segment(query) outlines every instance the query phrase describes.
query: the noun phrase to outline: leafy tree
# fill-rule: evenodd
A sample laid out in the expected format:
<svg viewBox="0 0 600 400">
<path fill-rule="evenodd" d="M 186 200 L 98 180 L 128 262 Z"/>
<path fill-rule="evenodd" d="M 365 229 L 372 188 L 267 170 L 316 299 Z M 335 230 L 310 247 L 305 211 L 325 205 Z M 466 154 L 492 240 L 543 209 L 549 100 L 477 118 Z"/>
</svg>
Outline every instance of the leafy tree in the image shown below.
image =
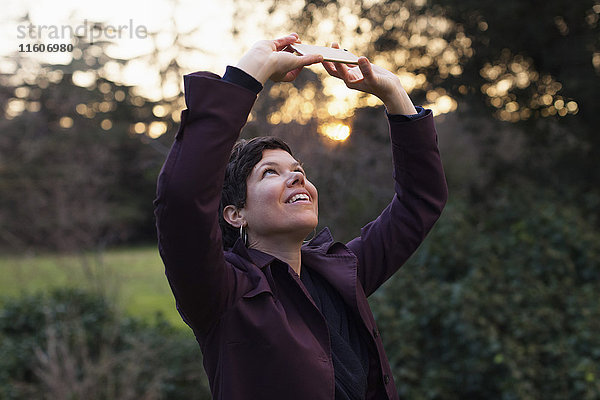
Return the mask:
<svg viewBox="0 0 600 400">
<path fill-rule="evenodd" d="M 396 1 L 392 0 L 358 1 L 307 0 L 299 8 L 288 2 L 267 2 L 272 15 L 289 10 L 290 23 L 287 28 L 298 32 L 305 42 L 321 44 L 334 40 L 341 41 L 344 46 L 359 52 L 401 76 L 416 103 L 436 105 L 442 98 L 449 108 L 453 99 L 458 102 L 459 120 L 478 138 L 492 185 L 502 180 L 512 180 L 515 175 L 527 177 L 530 184 L 540 183 L 561 191 L 564 187 L 573 187 L 563 195 L 587 194 L 587 201 L 582 205 L 597 221 L 600 195 L 597 189 L 600 181 L 595 153 L 600 144 L 596 130 L 600 116 L 593 109 L 599 102 L 597 85 L 600 68 L 600 51 L 599 32 L 600 4 L 592 0 L 569 3 L 563 1 L 525 2 L 513 0 L 499 4 L 493 1 L 419 0 Z M 507 139 L 504 134 L 507 130 L 519 133 Z M 513 145 L 505 148 L 508 139 Z"/>
<path fill-rule="evenodd" d="M 152 203 L 156 177 L 163 156 L 148 145 L 151 139 L 144 135 L 154 122 L 166 129 L 171 129 L 172 121 L 157 120 L 152 113 L 154 104 L 135 94 L 133 88 L 118 84 L 100 76 L 101 67 L 106 61 L 94 46 L 87 46 L 79 57 L 66 66 L 45 66 L 35 75 L 26 77 L 24 69 L 16 72 L 24 81 L 1 87 L 3 104 L 7 118 L 0 122 L 3 133 L 0 137 L 0 201 L 2 205 L 0 213 L 0 245 L 17 250 L 39 247 L 69 251 L 85 249 L 98 249 L 107 245 L 134 239 L 147 239 L 154 236 L 152 224 Z M 81 83 L 81 75 L 87 75 L 87 82 Z M 6 75 L 2 80 L 11 83 Z"/>
</svg>

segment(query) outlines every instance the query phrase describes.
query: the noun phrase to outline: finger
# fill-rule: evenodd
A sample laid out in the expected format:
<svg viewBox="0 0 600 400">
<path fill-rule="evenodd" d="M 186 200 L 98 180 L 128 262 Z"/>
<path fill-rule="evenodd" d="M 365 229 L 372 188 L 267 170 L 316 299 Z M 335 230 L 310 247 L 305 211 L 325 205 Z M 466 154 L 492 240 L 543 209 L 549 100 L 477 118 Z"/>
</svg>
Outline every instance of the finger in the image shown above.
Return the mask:
<svg viewBox="0 0 600 400">
<path fill-rule="evenodd" d="M 272 42 L 275 44 L 276 50 L 276 51 L 280 51 L 284 48 L 291 44 L 295 43 L 296 39 L 296 37 L 291 35 L 286 37 L 276 39 Z"/>
<path fill-rule="evenodd" d="M 284 81 L 290 81 L 294 80 L 301 71 L 303 67 L 314 64 L 322 62 L 323 60 L 321 55 L 308 55 L 304 56 L 293 56 L 294 59 L 291 63 L 287 64 L 289 66 L 285 69 L 290 69 L 281 80 Z"/>
<path fill-rule="evenodd" d="M 363 76 L 366 80 L 371 80 L 374 76 L 373 70 L 371 64 L 367 58 L 363 56 L 358 59 L 358 65 L 361 72 Z"/>
<path fill-rule="evenodd" d="M 327 72 L 331 75 L 335 77 L 340 78 L 340 77 L 333 63 L 328 61 L 327 61 L 322 62 L 322 63 Z"/>
<path fill-rule="evenodd" d="M 289 82 L 295 80 L 300 73 L 302 71 L 303 67 L 299 67 L 286 73 L 284 77 L 280 80 L 284 82 Z"/>
<path fill-rule="evenodd" d="M 342 79 L 346 82 L 348 82 L 351 80 L 349 75 L 348 72 L 348 68 L 345 64 L 336 62 L 334 64 L 335 68 L 339 75 L 341 79 Z"/>
<path fill-rule="evenodd" d="M 323 56 L 321 55 L 315 55 L 317 54 L 313 55 L 298 56 L 296 64 L 299 66 L 304 66 L 311 65 L 317 63 L 323 62 Z"/>
<path fill-rule="evenodd" d="M 273 40 L 276 43 L 285 41 L 286 42 L 290 42 L 288 41 L 292 39 L 290 38 L 294 38 L 294 40 L 298 40 L 299 37 L 297 33 L 291 33 L 289 34 Z"/>
<path fill-rule="evenodd" d="M 273 40 L 277 50 L 278 51 L 282 50 L 282 49 L 290 44 L 294 43 L 298 40 L 299 36 L 295 33 L 291 33 L 290 35 Z"/>
<path fill-rule="evenodd" d="M 341 63 L 334 63 L 335 68 L 338 73 L 339 77 L 345 81 L 345 82 L 349 82 L 350 81 L 350 77 L 348 75 L 348 69 L 346 65 Z M 339 43 L 335 42 L 333 42 L 331 46 L 333 48 L 339 49 L 340 48 Z"/>
</svg>

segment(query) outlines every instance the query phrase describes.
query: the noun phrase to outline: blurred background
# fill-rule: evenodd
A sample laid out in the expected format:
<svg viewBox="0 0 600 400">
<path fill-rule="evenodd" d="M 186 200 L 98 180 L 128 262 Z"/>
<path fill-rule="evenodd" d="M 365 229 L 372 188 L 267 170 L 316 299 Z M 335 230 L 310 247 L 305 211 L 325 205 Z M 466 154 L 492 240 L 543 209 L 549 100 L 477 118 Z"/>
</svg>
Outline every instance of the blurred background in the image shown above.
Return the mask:
<svg viewBox="0 0 600 400">
<path fill-rule="evenodd" d="M 600 146 L 600 1 L 381 0 L 141 1 L 70 1 L 40 2 L 3 0 L 0 56 L 0 399 L 210 399 L 200 351 L 190 330 L 179 320 L 157 251 L 152 206 L 157 175 L 172 142 L 183 107 L 182 74 L 206 69 L 222 75 L 255 41 L 297 32 L 305 44 L 328 45 L 333 42 L 396 73 L 415 103 L 434 110 L 440 147 L 450 190 L 450 200 L 440 220 L 417 252 L 390 281 L 370 299 L 402 399 L 600 399 Z M 276 135 L 287 140 L 320 191 L 320 227 L 329 226 L 337 240 L 348 241 L 386 206 L 392 197 L 391 154 L 384 108 L 377 98 L 351 91 L 325 73 L 321 65 L 305 69 L 295 83 L 265 85 L 241 136 Z"/>
</svg>

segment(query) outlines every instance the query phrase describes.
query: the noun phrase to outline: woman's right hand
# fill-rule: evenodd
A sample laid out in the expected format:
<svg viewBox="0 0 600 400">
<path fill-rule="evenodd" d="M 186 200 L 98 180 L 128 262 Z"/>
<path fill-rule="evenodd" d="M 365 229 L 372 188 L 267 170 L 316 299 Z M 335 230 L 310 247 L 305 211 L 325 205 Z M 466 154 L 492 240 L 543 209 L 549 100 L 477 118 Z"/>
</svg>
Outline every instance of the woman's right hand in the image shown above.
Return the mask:
<svg viewBox="0 0 600 400">
<path fill-rule="evenodd" d="M 344 63 L 323 62 L 324 67 L 329 74 L 344 81 L 347 87 L 353 89 L 372 94 L 380 98 L 383 102 L 389 114 L 396 114 L 409 115 L 416 114 L 417 112 L 410 98 L 402 86 L 398 77 L 391 72 L 381 67 L 370 63 L 366 57 L 359 57 L 357 66 L 349 67 Z M 338 43 L 332 43 L 333 48 L 340 48 Z"/>
<path fill-rule="evenodd" d="M 252 76 L 264 85 L 269 78 L 274 81 L 293 81 L 298 75 L 303 67 L 309 65 L 322 62 L 323 58 L 319 55 L 312 55 L 298 56 L 289 51 L 283 50 L 290 44 L 299 42 L 298 34 L 292 33 L 293 34 L 273 40 L 263 40 L 255 43 L 249 51 L 238 62 L 237 67 Z"/>
</svg>

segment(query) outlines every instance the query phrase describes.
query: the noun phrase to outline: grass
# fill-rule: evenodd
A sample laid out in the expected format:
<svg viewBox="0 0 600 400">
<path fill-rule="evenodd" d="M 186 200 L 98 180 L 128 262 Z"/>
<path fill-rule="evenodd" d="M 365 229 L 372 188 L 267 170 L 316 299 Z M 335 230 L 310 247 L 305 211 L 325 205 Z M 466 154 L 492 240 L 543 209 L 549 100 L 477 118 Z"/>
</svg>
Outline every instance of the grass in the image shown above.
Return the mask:
<svg viewBox="0 0 600 400">
<path fill-rule="evenodd" d="M 75 287 L 87 289 L 101 290 L 114 302 L 118 308 L 128 315 L 148 319 L 156 318 L 157 313 L 162 314 L 170 323 L 182 329 L 186 328 L 175 308 L 175 302 L 164 273 L 164 267 L 155 247 L 108 250 L 100 255 L 91 254 L 77 255 L 54 255 L 54 254 L 0 257 L 0 294 L 2 298 L 19 296 L 23 294 L 49 290 L 60 287 Z"/>
</svg>

